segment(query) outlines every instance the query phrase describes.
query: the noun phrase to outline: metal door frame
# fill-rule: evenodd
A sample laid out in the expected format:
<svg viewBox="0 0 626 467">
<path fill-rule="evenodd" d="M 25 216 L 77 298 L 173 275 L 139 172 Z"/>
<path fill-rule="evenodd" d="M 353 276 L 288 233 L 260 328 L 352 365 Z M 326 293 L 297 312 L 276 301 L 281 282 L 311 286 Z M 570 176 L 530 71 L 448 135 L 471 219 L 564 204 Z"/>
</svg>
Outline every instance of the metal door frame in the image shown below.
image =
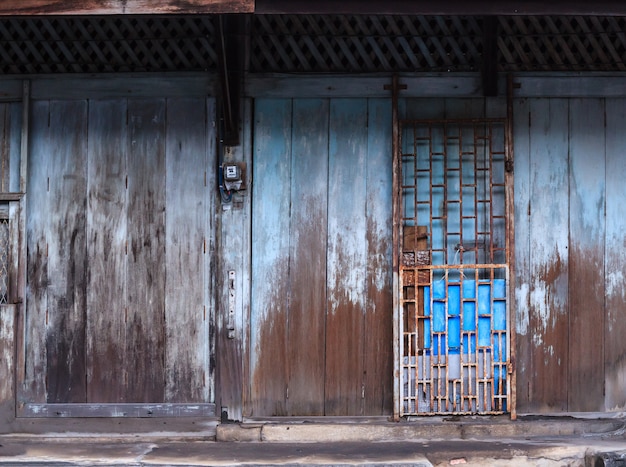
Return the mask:
<svg viewBox="0 0 626 467">
<path fill-rule="evenodd" d="M 508 82 L 507 114 L 505 118 L 495 119 L 488 118 L 457 120 L 453 122 L 448 120 L 401 120 L 398 116 L 398 95 L 401 88 L 395 76 L 392 85 L 388 88 L 392 91 L 393 107 L 393 232 L 394 338 L 394 419 L 415 415 L 451 414 L 494 414 L 509 413 L 512 419 L 516 419 L 516 381 L 514 368 L 515 354 L 514 310 L 513 237 L 513 196 L 512 94 L 513 84 L 510 76 Z M 403 256 L 403 219 L 402 128 L 408 124 L 445 125 L 449 123 L 457 124 L 486 125 L 496 124 L 501 125 L 503 141 L 503 167 L 502 182 L 499 187 L 503 197 L 504 217 L 501 221 L 504 231 L 504 241 L 503 262 L 498 264 L 485 264 L 478 261 L 473 265 L 432 265 L 431 258 L 421 258 L 418 250 L 409 261 L 409 271 L 403 265 L 408 263 Z M 433 279 L 437 273 L 440 278 L 445 276 L 445 282 L 462 291 L 459 300 L 462 311 L 466 301 L 463 290 L 464 272 L 468 272 L 475 282 L 468 282 L 469 288 L 475 288 L 474 305 L 478 309 L 479 274 L 478 269 L 487 270 L 491 288 L 489 309 L 493 310 L 495 301 L 504 301 L 506 321 L 504 336 L 506 348 L 506 360 L 499 362 L 490 362 L 491 373 L 489 375 L 483 369 L 481 378 L 485 378 L 484 391 L 491 390 L 491 402 L 481 406 L 477 400 L 473 406 L 471 401 L 479 398 L 480 394 L 470 394 L 474 399 L 468 397 L 469 403 L 459 403 L 459 394 L 452 394 L 453 398 L 449 404 L 441 398 L 433 404 L 433 397 L 430 393 L 430 405 L 418 411 L 416 399 L 412 412 L 408 406 L 404 391 L 411 381 L 411 374 L 405 374 L 410 361 L 403 367 L 404 350 L 405 344 L 403 330 L 405 301 L 403 296 L 404 282 L 412 280 L 415 286 L 413 290 L 418 291 L 418 284 L 431 284 L 427 305 L 431 310 L 436 301 L 439 306 L 445 306 L 445 336 L 448 338 L 448 284 L 441 297 L 433 299 L 434 287 Z M 494 372 L 496 368 L 502 376 L 500 387 L 504 383 L 505 391 L 493 396 Z M 460 273 L 460 281 L 448 281 L 448 269 L 454 269 Z M 493 336 L 495 316 L 490 317 L 491 352 L 494 352 L 494 340 Z M 445 358 L 441 370 L 446 372 L 446 395 L 448 390 L 447 345 Z M 504 298 L 494 299 L 494 285 L 504 290 Z M 499 268 L 503 270 L 503 274 L 496 285 L 494 271 Z M 475 379 L 479 379 L 478 355 L 474 363 Z M 463 388 L 465 383 L 456 381 L 453 392 L 459 383 L 463 395 L 468 396 Z M 478 311 L 476 313 L 476 324 L 474 339 L 478 340 Z M 413 370 L 417 375 L 419 364 L 415 360 Z M 432 324 L 435 316 L 431 317 L 422 322 L 428 321 Z M 461 363 L 463 359 L 463 348 L 461 343 Z M 486 357 L 481 364 L 486 368 Z M 463 310 L 459 318 L 463 323 Z M 411 272 L 412 277 L 407 277 L 406 272 Z M 461 364 L 461 380 L 464 370 Z M 416 239 L 420 236 L 412 232 Z M 471 367 L 468 371 L 471 380 Z M 418 383 L 413 390 L 417 392 Z M 472 338 L 466 336 L 467 342 Z M 415 296 L 413 302 L 418 303 Z M 417 378 L 413 380 L 417 384 Z"/>
</svg>

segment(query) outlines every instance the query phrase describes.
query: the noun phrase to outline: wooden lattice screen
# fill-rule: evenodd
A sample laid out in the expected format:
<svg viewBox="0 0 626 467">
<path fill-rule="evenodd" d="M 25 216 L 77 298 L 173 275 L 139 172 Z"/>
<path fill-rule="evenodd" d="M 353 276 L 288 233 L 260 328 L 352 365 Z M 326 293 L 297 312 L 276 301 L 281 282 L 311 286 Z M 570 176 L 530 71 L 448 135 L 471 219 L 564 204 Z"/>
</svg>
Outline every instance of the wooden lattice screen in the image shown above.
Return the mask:
<svg viewBox="0 0 626 467">
<path fill-rule="evenodd" d="M 471 16 L 307 15 L 254 15 L 250 22 L 250 61 L 248 69 L 252 72 L 345 72 L 360 73 L 402 71 L 409 72 L 472 72 L 480 70 L 483 62 L 483 18 Z M 217 71 L 215 16 L 193 16 L 29 17 L 11 17 L 0 19 L 0 74 L 142 72 Z M 498 18 L 498 70 L 506 72 L 537 71 L 622 71 L 626 69 L 626 18 L 589 16 L 513 16 Z"/>
</svg>

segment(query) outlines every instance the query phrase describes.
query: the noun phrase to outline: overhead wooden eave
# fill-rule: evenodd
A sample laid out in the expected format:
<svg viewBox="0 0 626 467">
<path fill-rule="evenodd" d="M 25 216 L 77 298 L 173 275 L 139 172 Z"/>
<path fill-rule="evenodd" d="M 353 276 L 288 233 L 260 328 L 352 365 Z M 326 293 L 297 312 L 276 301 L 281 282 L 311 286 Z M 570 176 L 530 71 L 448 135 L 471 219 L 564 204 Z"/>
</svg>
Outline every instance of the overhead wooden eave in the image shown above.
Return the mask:
<svg viewBox="0 0 626 467">
<path fill-rule="evenodd" d="M 553 0 L 549 2 L 541 0 L 428 0 L 266 0 L 256 0 L 255 13 L 262 14 L 359 14 L 376 15 L 385 14 L 394 15 L 399 14 L 422 15 L 607 15 L 622 16 L 626 15 L 626 2 L 622 0 Z"/>
<path fill-rule="evenodd" d="M 126 14 L 133 15 L 156 14 L 201 14 L 224 13 L 254 13 L 255 0 L 249 0 L 1 0 L 0 5 L 0 16 L 39 15 L 121 15 Z"/>
</svg>

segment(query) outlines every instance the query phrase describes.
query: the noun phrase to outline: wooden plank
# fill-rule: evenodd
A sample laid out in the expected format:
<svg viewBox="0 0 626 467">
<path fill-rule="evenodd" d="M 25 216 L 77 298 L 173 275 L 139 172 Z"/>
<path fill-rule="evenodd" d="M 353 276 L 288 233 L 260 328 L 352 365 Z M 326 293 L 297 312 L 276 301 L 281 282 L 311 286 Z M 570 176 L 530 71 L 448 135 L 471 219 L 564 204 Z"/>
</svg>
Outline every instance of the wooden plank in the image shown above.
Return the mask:
<svg viewBox="0 0 626 467">
<path fill-rule="evenodd" d="M 537 75 L 516 76 L 515 81 L 520 84 L 520 88 L 515 91 L 516 96 L 525 97 L 626 97 L 626 89 L 623 85 L 623 81 L 619 77 L 603 76 L 593 76 L 565 73 L 552 73 L 548 76 L 542 74 L 541 76 Z"/>
<path fill-rule="evenodd" d="M 383 87 L 389 83 L 389 77 L 352 75 L 340 76 L 321 76 L 303 75 L 296 77 L 292 75 L 278 74 L 251 76 L 246 83 L 246 94 L 255 97 L 332 97 L 336 98 L 351 97 L 388 97 L 390 92 Z M 401 83 L 407 85 L 407 89 L 402 91 L 402 97 L 465 97 L 470 96 L 481 97 L 480 74 L 457 76 L 451 76 L 447 74 L 428 74 L 420 77 L 402 76 Z"/>
<path fill-rule="evenodd" d="M 253 166 L 254 170 L 252 236 L 252 304 L 250 321 L 251 335 L 250 349 L 251 355 L 251 389 L 250 414 L 258 416 L 274 416 L 287 415 L 286 394 L 288 379 L 287 361 L 290 350 L 288 345 L 289 261 L 289 217 L 284 214 L 289 212 L 290 197 L 291 157 L 291 119 L 292 101 L 288 99 L 260 99 L 255 101 L 254 157 Z"/>
<path fill-rule="evenodd" d="M 87 296 L 87 402 L 112 402 L 125 400 L 126 388 L 124 379 L 118 376 L 124 374 L 127 300 L 126 282 L 127 264 L 126 246 L 127 234 L 127 195 L 126 188 L 127 166 L 127 128 L 126 124 L 127 100 L 105 100 L 101 101 L 91 101 L 89 106 L 88 161 L 87 261 L 89 265 Z"/>
<path fill-rule="evenodd" d="M 86 402 L 85 334 L 86 290 L 87 283 L 86 254 L 87 138 L 87 101 L 55 101 L 50 104 L 50 132 L 47 156 L 52 159 L 49 169 L 49 202 L 47 207 L 50 221 L 48 225 L 48 331 L 46 337 L 47 367 L 47 402 Z"/>
<path fill-rule="evenodd" d="M 11 105 L 7 103 L 0 103 L 0 192 L 9 192 L 10 168 L 10 164 L 11 156 L 10 152 L 11 134 Z"/>
<path fill-rule="evenodd" d="M 204 290 L 205 296 L 204 300 L 207 305 L 206 318 L 209 322 L 207 338 L 210 351 L 205 356 L 206 361 L 203 367 L 207 372 L 209 394 L 206 400 L 215 403 L 216 383 L 216 305 L 218 287 L 217 260 L 217 197 L 212 194 L 217 193 L 217 177 L 211 174 L 210 167 L 217 167 L 217 150 L 216 99 L 212 97 L 208 97 L 205 104 L 206 114 L 205 128 L 206 140 L 206 187 L 207 193 L 206 200 L 205 253 L 207 257 L 204 262 Z"/>
<path fill-rule="evenodd" d="M 470 2 L 458 0 L 442 0 L 438 2 L 408 2 L 404 0 L 344 0 L 339 4 L 333 0 L 256 0 L 255 13 L 260 14 L 292 14 L 296 13 L 319 14 L 381 14 L 444 15 L 448 14 L 461 15 L 556 15 L 560 14 L 577 15 L 613 15 L 622 16 L 626 15 L 626 7 L 618 0 L 599 0 L 591 4 L 582 0 L 574 1 L 556 0 L 550 3 L 538 2 L 516 2 L 511 0 L 496 2 L 484 0 Z"/>
<path fill-rule="evenodd" d="M 128 308 L 126 324 L 125 372 L 126 402 L 160 402 L 164 400 L 165 289 L 165 101 L 161 99 L 149 100 L 130 100 L 128 106 L 129 143 L 128 156 L 128 267 L 127 274 Z"/>
<path fill-rule="evenodd" d="M 624 264 L 626 264 L 626 254 L 624 247 L 626 240 L 624 225 L 624 205 L 623 201 L 626 197 L 626 165 L 623 160 L 623 155 L 626 148 L 626 139 L 622 129 L 626 124 L 626 99 L 606 99 L 606 223 L 605 268 L 606 318 L 604 334 L 605 376 L 605 397 L 604 410 L 609 411 L 623 411 L 626 407 L 626 339 L 626 321 L 623 316 L 623 311 L 626 307 L 626 291 L 623 286 L 624 282 Z"/>
<path fill-rule="evenodd" d="M 207 384 L 208 378 L 205 355 L 209 353 L 207 306 L 205 299 L 204 263 L 207 258 L 205 249 L 207 205 L 206 170 L 212 166 L 207 165 L 206 126 L 206 99 L 169 99 L 167 103 L 166 166 L 165 259 L 166 263 L 165 322 L 166 345 L 165 354 L 165 402 L 206 402 L 209 396 Z"/>
<path fill-rule="evenodd" d="M 72 418 L 76 417 L 85 418 L 151 418 L 190 417 L 215 417 L 215 404 L 133 404 L 129 403 L 89 404 L 34 404 L 30 403 L 24 405 L 19 412 L 19 417 L 32 418 Z"/>
<path fill-rule="evenodd" d="M 134 98 L 181 97 L 199 97 L 209 95 L 215 95 L 216 77 L 209 74 L 195 74 L 191 73 L 183 75 L 171 74 L 155 76 L 144 76 L 140 75 L 129 77 L 94 75 L 87 77 L 71 77 L 38 78 L 32 82 L 32 99 L 75 99 L 96 98 L 100 99 L 129 97 Z"/>
<path fill-rule="evenodd" d="M 532 371 L 532 362 L 531 353 L 532 335 L 530 331 L 530 206 L 531 199 L 530 186 L 530 162 L 531 158 L 530 147 L 530 101 L 526 99 L 514 99 L 514 123 L 513 134 L 515 154 L 514 164 L 515 222 L 515 304 L 514 315 L 516 334 L 516 346 L 513 351 L 518 384 L 516 388 L 517 396 L 517 407 L 519 412 L 528 412 L 532 411 L 530 384 Z"/>
<path fill-rule="evenodd" d="M 16 305 L 0 305 L 0 372 L 3 376 L 0 380 L 0 411 L 6 414 L 5 410 L 13 408 L 15 403 L 14 385 L 15 381 L 15 339 L 16 309 Z"/>
<path fill-rule="evenodd" d="M 567 148 L 568 122 L 567 117 L 568 105 L 567 100 L 533 100 L 530 104 L 530 260 L 529 321 L 531 372 L 527 380 L 531 387 L 529 406 L 534 410 L 550 412 L 567 411 L 568 375 L 567 361 L 568 335 L 567 319 L 569 302 L 568 297 L 568 187 L 568 155 Z"/>
<path fill-rule="evenodd" d="M 391 415 L 393 411 L 393 399 L 392 294 L 392 184 L 391 103 L 390 99 L 368 99 L 367 181 L 366 204 L 367 259 L 366 268 L 366 312 L 364 317 L 363 384 L 364 390 L 363 415 Z"/>
<path fill-rule="evenodd" d="M 328 100 L 312 99 L 295 100 L 293 106 L 292 160 L 290 230 L 290 264 L 289 357 L 288 413 L 294 415 L 324 415 L 324 367 L 325 363 L 324 350 L 326 303 L 326 248 L 327 236 L 328 126 L 329 104 Z"/>
<path fill-rule="evenodd" d="M 246 366 L 244 355 L 248 357 L 247 351 L 248 345 L 246 336 L 250 331 L 245 322 L 249 320 L 250 270 L 250 262 L 251 247 L 250 242 L 251 206 L 249 193 L 250 187 L 250 177 L 246 179 L 246 190 L 239 194 L 234 194 L 232 203 L 222 203 L 221 208 L 220 257 L 219 269 L 221 276 L 218 280 L 221 287 L 218 297 L 220 314 L 217 318 L 216 354 L 218 359 L 217 369 L 218 398 L 221 416 L 233 420 L 242 420 L 244 399 L 248 397 L 244 392 L 245 377 L 244 370 L 250 371 Z M 245 162 L 251 168 L 251 100 L 245 100 L 243 114 L 241 146 L 224 148 L 225 160 Z M 229 317 L 229 283 L 231 270 L 235 275 L 232 289 L 234 293 L 234 309 Z"/>
<path fill-rule="evenodd" d="M 328 215 L 327 292 L 325 385 L 325 415 L 361 415 L 363 411 L 363 387 L 364 317 L 366 305 L 367 238 L 366 211 L 367 189 L 367 99 L 334 99 L 330 101 L 328 189 Z"/>
<path fill-rule="evenodd" d="M 192 14 L 227 13 L 250 13 L 254 11 L 254 0 L 162 0 L 156 3 L 149 0 L 111 0 L 104 3 L 98 0 L 5 0 L 0 7 L 0 16 L 31 15 L 99 15 L 148 14 Z"/>
<path fill-rule="evenodd" d="M 49 101 L 38 101 L 32 103 L 32 124 L 31 128 L 32 144 L 28 164 L 28 182 L 29 192 L 26 202 L 26 214 L 27 275 L 24 331 L 28 345 L 23 349 L 25 365 L 24 379 L 20 382 L 20 396 L 24 400 L 36 402 L 45 402 L 46 387 L 45 379 L 40 376 L 46 374 L 46 333 L 48 322 L 48 234 L 51 223 L 51 212 L 49 208 L 48 182 L 49 166 L 54 162 L 49 153 Z"/>
<path fill-rule="evenodd" d="M 570 104 L 570 173 L 569 188 L 570 192 L 569 217 L 570 236 L 569 247 L 569 281 L 570 285 L 569 300 L 569 344 L 568 411 L 599 411 L 604 409 L 604 355 L 605 297 L 604 264 L 605 252 L 605 117 L 604 99 L 573 99 Z M 551 191 L 549 199 L 553 199 L 555 193 Z"/>
</svg>

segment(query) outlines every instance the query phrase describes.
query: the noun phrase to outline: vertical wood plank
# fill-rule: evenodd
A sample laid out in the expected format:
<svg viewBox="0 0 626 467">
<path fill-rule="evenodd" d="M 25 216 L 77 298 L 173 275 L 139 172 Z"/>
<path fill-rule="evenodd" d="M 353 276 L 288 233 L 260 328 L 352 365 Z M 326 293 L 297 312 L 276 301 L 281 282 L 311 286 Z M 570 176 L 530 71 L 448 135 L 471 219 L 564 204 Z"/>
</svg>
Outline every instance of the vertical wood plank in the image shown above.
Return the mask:
<svg viewBox="0 0 626 467">
<path fill-rule="evenodd" d="M 531 279 L 530 268 L 530 205 L 531 201 L 530 184 L 530 101 L 526 99 L 515 99 L 514 104 L 514 126 L 513 130 L 514 154 L 515 232 L 515 308 L 513 318 L 515 322 L 516 336 L 516 347 L 513 352 L 517 377 L 517 409 L 521 412 L 531 412 L 531 395 L 530 391 L 532 368 L 530 321 L 530 283 Z"/>
<path fill-rule="evenodd" d="M 206 254 L 203 284 L 204 284 L 205 302 L 207 306 L 207 313 L 208 327 L 206 337 L 209 343 L 209 352 L 205 356 L 204 368 L 208 370 L 208 401 L 214 404 L 216 389 L 216 315 L 218 286 L 217 231 L 217 181 L 211 169 L 217 166 L 217 155 L 216 146 L 217 142 L 216 127 L 216 99 L 212 97 L 207 97 L 205 105 L 206 113 L 205 129 L 206 139 L 206 224 L 205 228 L 206 236 Z"/>
<path fill-rule="evenodd" d="M 605 315 L 604 309 L 605 289 L 604 277 L 605 205 L 605 117 L 604 99 L 572 99 L 570 106 L 570 222 L 570 263 L 569 374 L 568 411 L 599 411 L 604 409 L 604 337 Z"/>
<path fill-rule="evenodd" d="M 294 101 L 293 110 L 291 202 L 290 286 L 289 337 L 290 352 L 288 358 L 290 380 L 288 390 L 288 413 L 301 415 L 324 415 L 324 342 L 326 306 L 326 271 L 328 182 L 328 127 L 329 101 L 324 99 L 302 99 Z"/>
<path fill-rule="evenodd" d="M 48 402 L 86 402 L 85 333 L 86 293 L 86 225 L 87 163 L 87 102 L 83 101 L 51 102 L 50 118 L 49 156 L 54 160 L 49 167 L 49 201 L 48 208 L 50 216 L 48 250 L 48 291 L 49 325 L 46 339 L 47 361 Z"/>
<path fill-rule="evenodd" d="M 21 141 L 22 137 L 22 126 L 23 120 L 22 103 L 11 103 L 11 124 L 10 133 L 9 156 L 9 171 L 8 190 L 12 192 L 20 192 L 20 187 L 21 153 L 22 147 Z M 28 133 L 23 134 L 28 135 Z"/>
<path fill-rule="evenodd" d="M 531 101 L 530 172 L 530 314 L 529 325 L 532 365 L 529 381 L 532 387 L 530 407 L 542 411 L 567 411 L 568 376 L 567 359 L 568 337 L 567 317 L 569 304 L 568 295 L 568 162 L 567 144 L 568 126 L 566 100 L 550 99 L 539 99 Z"/>
<path fill-rule="evenodd" d="M 206 313 L 204 270 L 205 252 L 206 202 L 207 190 L 205 184 L 206 171 L 213 167 L 207 167 L 206 138 L 206 107 L 204 99 L 169 99 L 167 103 L 166 164 L 165 262 L 166 266 L 165 315 L 165 402 L 206 402 L 208 397 L 207 382 L 208 370 L 205 366 L 205 355 L 210 351 L 206 328 L 208 324 Z"/>
<path fill-rule="evenodd" d="M 368 104 L 368 132 L 366 188 L 366 233 L 367 237 L 366 290 L 367 301 L 363 337 L 363 359 L 364 415 L 391 415 L 393 411 L 393 365 L 392 326 L 393 320 L 392 305 L 392 182 L 391 99 L 369 99 Z"/>
<path fill-rule="evenodd" d="M 334 99 L 330 102 L 329 143 L 327 288 L 328 302 L 326 329 L 325 415 L 359 415 L 363 413 L 363 386 L 364 317 L 366 305 L 367 240 L 366 236 L 367 164 L 367 99 Z"/>
<path fill-rule="evenodd" d="M 249 330 L 244 323 L 249 321 L 250 271 L 250 239 L 251 225 L 250 178 L 246 179 L 246 190 L 238 194 L 234 194 L 232 204 L 221 204 L 220 259 L 219 281 L 222 287 L 218 299 L 219 315 L 217 319 L 217 355 L 218 361 L 217 378 L 219 382 L 219 398 L 220 408 L 227 410 L 229 420 L 241 420 L 243 416 L 244 388 L 244 372 L 249 371 L 244 360 L 248 347 L 247 336 Z M 241 161 L 251 168 L 251 100 L 245 100 L 243 104 L 242 145 L 225 148 L 225 158 L 229 161 Z M 229 310 L 229 271 L 235 271 L 235 306 L 233 319 L 232 339 L 228 328 Z"/>
<path fill-rule="evenodd" d="M 606 129 L 606 237 L 605 260 L 606 318 L 604 339 L 605 347 L 605 402 L 604 409 L 608 411 L 623 411 L 626 407 L 626 339 L 626 321 L 623 316 L 626 305 L 626 296 L 624 268 L 626 261 L 626 235 L 624 227 L 624 199 L 626 199 L 626 167 L 623 156 L 626 149 L 626 138 L 623 130 L 626 126 L 626 99 L 606 99 L 607 124 Z"/>
<path fill-rule="evenodd" d="M 127 135 L 126 130 L 127 104 L 125 99 L 100 101 L 92 100 L 89 105 L 87 223 L 87 261 L 89 265 L 87 296 L 87 402 L 122 402 L 126 400 L 126 387 L 120 375 L 124 374 L 125 349 L 126 279 L 127 200 L 126 185 L 127 169 L 126 165 Z"/>
<path fill-rule="evenodd" d="M 165 285 L 165 101 L 156 99 L 152 100 L 129 100 L 128 197 L 128 271 L 127 275 L 128 313 L 126 328 L 126 361 L 127 402 L 160 402 L 164 400 Z"/>
<path fill-rule="evenodd" d="M 252 384 L 251 415 L 270 416 L 287 415 L 286 396 L 288 377 L 287 361 L 289 352 L 287 328 L 288 324 L 289 282 L 289 220 L 291 161 L 291 115 L 292 101 L 288 99 L 259 99 L 255 103 L 253 168 L 254 172 L 252 234 L 252 301 L 250 327 L 252 339 L 250 343 Z"/>
<path fill-rule="evenodd" d="M 12 118 L 11 108 L 11 104 L 7 103 L 0 103 L 0 192 L 9 192 L 11 152 L 11 122 Z"/>
<path fill-rule="evenodd" d="M 27 293 L 25 307 L 25 343 L 25 372 L 19 395 L 25 400 L 43 403 L 46 399 L 46 379 L 41 376 L 46 374 L 46 335 L 48 324 L 48 235 L 51 222 L 51 211 L 49 207 L 48 179 L 49 165 L 54 162 L 49 150 L 49 101 L 37 101 L 32 103 L 32 125 L 31 129 L 32 143 L 28 164 L 28 193 L 26 207 L 27 277 Z"/>
<path fill-rule="evenodd" d="M 0 379 L 0 413 L 11 413 L 15 403 L 14 385 L 15 381 L 15 323 L 16 309 L 15 305 L 2 305 L 0 308 L 0 374 L 3 375 Z"/>
</svg>

